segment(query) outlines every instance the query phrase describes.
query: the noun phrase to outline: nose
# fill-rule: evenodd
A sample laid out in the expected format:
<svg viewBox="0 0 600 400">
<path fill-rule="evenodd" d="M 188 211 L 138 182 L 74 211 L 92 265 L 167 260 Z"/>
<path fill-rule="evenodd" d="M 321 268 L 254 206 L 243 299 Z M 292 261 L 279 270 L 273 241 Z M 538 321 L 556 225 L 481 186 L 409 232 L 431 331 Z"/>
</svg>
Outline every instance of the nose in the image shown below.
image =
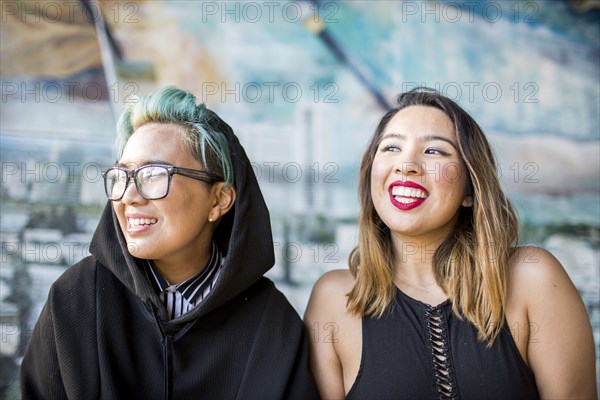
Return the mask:
<svg viewBox="0 0 600 400">
<path fill-rule="evenodd" d="M 416 161 L 408 161 L 399 159 L 395 161 L 394 168 L 394 172 L 401 175 L 406 176 L 418 176 L 423 174 L 423 165 Z"/>
<path fill-rule="evenodd" d="M 120 201 L 126 204 L 136 204 L 146 202 L 147 200 L 141 196 L 137 189 L 135 182 L 131 177 L 124 194 Z"/>
</svg>

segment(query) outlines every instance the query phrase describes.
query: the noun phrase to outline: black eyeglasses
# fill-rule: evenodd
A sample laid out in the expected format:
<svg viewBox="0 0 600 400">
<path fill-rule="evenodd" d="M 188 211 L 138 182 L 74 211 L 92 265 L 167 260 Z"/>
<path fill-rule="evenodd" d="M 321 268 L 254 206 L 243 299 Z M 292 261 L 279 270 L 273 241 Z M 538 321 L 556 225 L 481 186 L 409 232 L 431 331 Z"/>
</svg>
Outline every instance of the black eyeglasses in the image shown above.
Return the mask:
<svg viewBox="0 0 600 400">
<path fill-rule="evenodd" d="M 104 180 L 105 191 L 108 198 L 113 201 L 118 201 L 122 199 L 125 193 L 131 179 L 133 178 L 137 191 L 144 199 L 151 200 L 156 200 L 164 198 L 168 195 L 172 179 L 172 175 L 177 174 L 208 183 L 213 183 L 224 180 L 222 176 L 205 171 L 177 167 L 168 165 L 149 164 L 133 170 L 129 170 L 116 166 L 111 167 L 102 173 Z"/>
</svg>

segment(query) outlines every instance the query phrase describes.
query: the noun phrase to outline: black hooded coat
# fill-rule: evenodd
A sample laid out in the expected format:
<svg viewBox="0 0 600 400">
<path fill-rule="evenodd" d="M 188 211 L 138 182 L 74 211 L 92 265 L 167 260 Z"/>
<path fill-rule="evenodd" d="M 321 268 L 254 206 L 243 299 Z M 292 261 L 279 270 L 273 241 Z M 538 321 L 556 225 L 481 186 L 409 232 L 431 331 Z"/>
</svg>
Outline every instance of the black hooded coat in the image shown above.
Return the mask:
<svg viewBox="0 0 600 400">
<path fill-rule="evenodd" d="M 269 214 L 249 161 L 236 136 L 227 124 L 219 119 L 217 128 L 228 138 L 234 170 L 237 196 L 234 206 L 222 219 L 213 237 L 224 256 L 222 272 L 209 296 L 193 310 L 169 322 L 166 310 L 140 267 L 140 260 L 131 256 L 111 206 L 107 204 L 91 243 L 89 256 L 70 268 L 53 284 L 47 301 L 36 325 L 21 366 L 21 387 L 23 399 L 273 399 L 309 399 L 319 398 L 307 362 L 307 338 L 300 318 L 285 298 L 263 274 L 273 266 L 274 256 Z"/>
</svg>

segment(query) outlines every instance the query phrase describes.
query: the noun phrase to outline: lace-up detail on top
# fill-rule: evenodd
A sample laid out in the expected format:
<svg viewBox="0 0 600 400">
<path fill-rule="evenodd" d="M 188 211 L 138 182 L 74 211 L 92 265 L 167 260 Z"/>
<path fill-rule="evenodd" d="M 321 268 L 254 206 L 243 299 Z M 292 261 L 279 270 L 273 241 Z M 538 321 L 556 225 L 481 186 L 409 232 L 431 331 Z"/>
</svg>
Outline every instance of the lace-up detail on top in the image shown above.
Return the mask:
<svg viewBox="0 0 600 400">
<path fill-rule="evenodd" d="M 478 340 L 478 331 L 468 320 L 459 318 L 452 310 L 453 304 L 449 299 L 434 307 L 411 297 L 398 290 L 393 308 L 381 318 L 362 317 L 362 345 L 361 362 L 357 376 L 345 400 L 400 399 L 438 399 L 535 400 L 539 398 L 533 374 L 519 353 L 507 323 L 490 349 L 486 342 Z"/>
<path fill-rule="evenodd" d="M 427 329 L 432 361 L 434 367 L 435 387 L 437 398 L 441 400 L 458 398 L 452 365 L 448 340 L 448 329 L 440 306 L 433 307 L 427 306 L 425 313 L 425 320 Z"/>
</svg>

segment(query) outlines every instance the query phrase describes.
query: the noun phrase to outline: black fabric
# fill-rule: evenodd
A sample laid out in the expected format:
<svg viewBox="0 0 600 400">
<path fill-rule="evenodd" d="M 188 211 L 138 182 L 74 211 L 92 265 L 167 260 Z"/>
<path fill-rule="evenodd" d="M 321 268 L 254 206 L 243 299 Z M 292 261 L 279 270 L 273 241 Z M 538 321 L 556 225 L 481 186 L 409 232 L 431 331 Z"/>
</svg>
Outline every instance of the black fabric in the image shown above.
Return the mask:
<svg viewBox="0 0 600 400">
<path fill-rule="evenodd" d="M 227 137 L 232 154 L 237 192 L 236 204 L 223 219 L 213 238 L 224 257 L 222 272 L 210 295 L 190 312 L 169 321 L 166 310 L 141 268 L 142 261 L 130 255 L 111 206 L 107 204 L 90 246 L 91 256 L 71 267 L 54 283 L 32 336 L 21 366 L 21 390 L 24 399 L 308 399 L 319 398 L 307 363 L 308 345 L 302 322 L 285 298 L 263 274 L 272 267 L 274 260 L 269 215 L 248 159 L 230 127 L 219 119 L 214 122 Z"/>
<path fill-rule="evenodd" d="M 516 399 L 533 400 L 539 398 L 533 374 L 522 358 L 506 324 L 491 348 L 486 348 L 486 344 L 477 340 L 477 332 L 474 326 L 465 320 L 459 319 L 452 311 L 452 305 L 448 300 L 436 307 L 432 307 L 408 296 L 398 290 L 395 307 L 383 319 L 362 318 L 363 345 L 360 368 L 355 382 L 347 396 L 347 400 L 364 399 L 441 399 L 445 398 L 466 399 Z M 432 343 L 432 339 L 435 343 L 446 342 L 447 352 L 443 362 L 444 368 L 440 368 L 434 358 L 434 352 L 440 354 Z M 445 384 L 440 392 L 439 382 Z M 432 329 L 436 329 L 432 338 Z"/>
</svg>

